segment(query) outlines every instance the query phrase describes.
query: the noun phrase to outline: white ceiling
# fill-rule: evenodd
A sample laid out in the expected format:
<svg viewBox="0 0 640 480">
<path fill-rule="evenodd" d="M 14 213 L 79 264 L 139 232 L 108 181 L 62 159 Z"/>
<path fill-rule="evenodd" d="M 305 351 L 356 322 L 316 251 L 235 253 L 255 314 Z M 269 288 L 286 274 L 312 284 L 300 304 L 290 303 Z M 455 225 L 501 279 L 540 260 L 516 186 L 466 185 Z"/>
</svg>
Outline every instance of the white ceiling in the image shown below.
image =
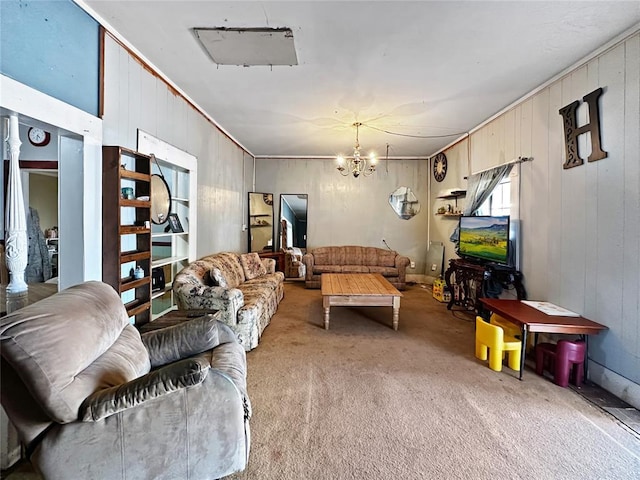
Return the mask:
<svg viewBox="0 0 640 480">
<path fill-rule="evenodd" d="M 383 159 L 389 144 L 389 157 L 428 157 L 496 113 L 640 22 L 640 1 L 494 1 L 259 1 L 154 1 L 78 0 L 79 4 L 105 22 L 220 125 L 255 156 L 332 156 L 338 153 L 351 154 L 355 138 L 354 122 L 363 122 L 359 136 L 364 154 L 374 149 Z M 289 27 L 293 32 L 298 62 L 297 66 L 217 66 L 202 49 L 191 30 L 195 27 Z M 414 138 L 401 135 L 425 136 L 438 138 Z"/>
</svg>

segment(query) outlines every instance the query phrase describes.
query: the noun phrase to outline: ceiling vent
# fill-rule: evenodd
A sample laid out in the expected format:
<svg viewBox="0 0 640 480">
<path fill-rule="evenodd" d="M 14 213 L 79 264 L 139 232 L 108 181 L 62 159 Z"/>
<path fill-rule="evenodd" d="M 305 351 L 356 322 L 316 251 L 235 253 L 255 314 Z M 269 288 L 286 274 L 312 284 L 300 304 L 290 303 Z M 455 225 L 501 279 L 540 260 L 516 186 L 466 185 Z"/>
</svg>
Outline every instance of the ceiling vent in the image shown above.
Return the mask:
<svg viewBox="0 0 640 480">
<path fill-rule="evenodd" d="M 215 63 L 219 65 L 232 65 L 249 66 L 298 65 L 292 31 L 288 28 L 222 28 L 194 28 L 194 32 L 201 44 Z"/>
</svg>

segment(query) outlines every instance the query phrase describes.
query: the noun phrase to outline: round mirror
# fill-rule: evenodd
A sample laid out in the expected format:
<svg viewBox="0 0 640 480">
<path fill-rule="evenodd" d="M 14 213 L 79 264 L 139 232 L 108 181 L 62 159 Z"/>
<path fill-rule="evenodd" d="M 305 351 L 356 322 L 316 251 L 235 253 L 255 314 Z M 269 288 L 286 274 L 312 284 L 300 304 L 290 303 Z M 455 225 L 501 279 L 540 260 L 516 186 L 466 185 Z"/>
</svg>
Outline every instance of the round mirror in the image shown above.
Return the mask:
<svg viewBox="0 0 640 480">
<path fill-rule="evenodd" d="M 171 210 L 171 196 L 168 184 L 162 176 L 155 174 L 151 175 L 151 221 L 155 224 L 163 224 L 168 220 L 168 216 Z"/>
</svg>

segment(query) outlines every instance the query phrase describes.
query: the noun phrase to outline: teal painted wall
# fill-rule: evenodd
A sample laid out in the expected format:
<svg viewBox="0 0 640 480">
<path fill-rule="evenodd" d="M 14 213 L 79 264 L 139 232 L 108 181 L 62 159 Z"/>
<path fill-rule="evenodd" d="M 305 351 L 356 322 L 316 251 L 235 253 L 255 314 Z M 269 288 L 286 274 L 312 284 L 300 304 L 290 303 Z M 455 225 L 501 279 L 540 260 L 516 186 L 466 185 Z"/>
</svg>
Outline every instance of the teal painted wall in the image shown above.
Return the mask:
<svg viewBox="0 0 640 480">
<path fill-rule="evenodd" d="M 94 115 L 98 115 L 99 101 L 99 24 L 70 0 L 0 0 L 0 72 L 4 75 Z"/>
</svg>

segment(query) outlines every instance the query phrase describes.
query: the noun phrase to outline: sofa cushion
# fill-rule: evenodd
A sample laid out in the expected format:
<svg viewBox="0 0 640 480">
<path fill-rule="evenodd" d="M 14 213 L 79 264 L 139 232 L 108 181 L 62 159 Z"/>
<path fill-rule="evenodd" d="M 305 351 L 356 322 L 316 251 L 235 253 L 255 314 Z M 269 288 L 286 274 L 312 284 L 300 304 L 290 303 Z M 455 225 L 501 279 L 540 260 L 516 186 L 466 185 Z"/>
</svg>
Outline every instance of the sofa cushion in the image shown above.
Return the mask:
<svg viewBox="0 0 640 480">
<path fill-rule="evenodd" d="M 204 285 L 209 286 L 213 285 L 212 280 L 209 276 L 209 272 L 211 268 L 211 263 L 203 259 L 200 259 L 190 264 L 187 268 L 184 273 L 190 274 L 199 283 Z"/>
<path fill-rule="evenodd" d="M 243 268 L 244 273 L 247 280 L 251 280 L 266 274 L 267 271 L 258 254 L 256 253 L 248 253 L 240 255 L 240 261 Z"/>
<path fill-rule="evenodd" d="M 372 273 L 379 273 L 386 277 L 395 277 L 399 276 L 399 272 L 398 268 L 394 267 L 371 266 L 369 268 L 369 272 Z"/>
<path fill-rule="evenodd" d="M 4 317 L 1 322 L 0 335 L 3 358 L 10 363 L 26 385 L 32 386 L 32 394 L 49 417 L 59 423 L 67 423 L 77 419 L 80 405 L 86 397 L 102 386 L 121 381 L 129 381 L 150 370 L 148 354 L 136 329 L 130 325 L 122 300 L 112 287 L 101 282 L 93 281 L 74 286 Z M 109 378 L 101 378 L 101 372 L 109 370 Z"/>
<path fill-rule="evenodd" d="M 342 266 L 340 265 L 314 265 L 313 272 L 314 274 L 329 273 L 342 273 Z"/>
<path fill-rule="evenodd" d="M 209 271 L 209 275 L 213 286 L 218 286 L 228 288 L 226 277 L 222 273 L 220 269 L 214 267 Z"/>
<path fill-rule="evenodd" d="M 342 273 L 369 273 L 371 268 L 365 265 L 345 265 L 343 266 L 342 267 Z"/>
<path fill-rule="evenodd" d="M 345 258 L 344 247 L 320 247 L 313 250 L 314 262 L 315 265 L 341 265 L 345 263 Z"/>
<path fill-rule="evenodd" d="M 336 247 L 343 252 L 344 258 L 341 262 L 337 264 L 344 265 L 346 264 L 351 265 L 368 265 L 371 263 L 367 263 L 367 259 L 365 257 L 365 249 L 360 246 L 346 246 L 342 247 Z"/>
<path fill-rule="evenodd" d="M 373 247 L 366 247 L 373 252 L 367 255 L 372 257 L 372 263 L 369 265 L 374 265 L 388 267 L 394 267 L 396 259 L 397 252 L 390 250 L 381 249 Z M 376 257 L 375 261 L 373 257 Z"/>
<path fill-rule="evenodd" d="M 265 275 L 246 281 L 245 284 L 255 286 L 263 287 L 268 289 L 273 290 L 277 289 L 280 284 L 284 281 L 284 272 L 276 272 L 274 273 Z M 238 289 L 242 290 L 241 285 Z"/>
<path fill-rule="evenodd" d="M 70 395 L 75 391 L 75 395 L 83 398 L 97 390 L 111 387 L 122 384 L 147 373 L 150 369 L 150 363 L 147 348 L 140 348 L 141 342 L 139 331 L 133 325 L 127 324 L 111 347 L 79 374 L 68 388 Z"/>
<path fill-rule="evenodd" d="M 211 264 L 211 268 L 218 268 L 226 281 L 227 285 L 227 288 L 237 288 L 238 285 L 245 281 L 245 275 L 238 254 L 230 252 L 223 252 L 204 258 Z"/>
</svg>

